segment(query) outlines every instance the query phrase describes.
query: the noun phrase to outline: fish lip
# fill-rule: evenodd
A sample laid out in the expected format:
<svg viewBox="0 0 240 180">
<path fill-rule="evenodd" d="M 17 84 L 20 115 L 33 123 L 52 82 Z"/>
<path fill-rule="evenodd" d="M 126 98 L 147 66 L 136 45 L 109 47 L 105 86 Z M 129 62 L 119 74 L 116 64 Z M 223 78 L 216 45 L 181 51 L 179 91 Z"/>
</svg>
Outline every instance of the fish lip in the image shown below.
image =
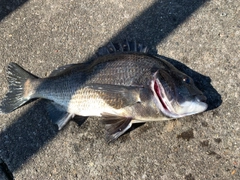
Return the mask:
<svg viewBox="0 0 240 180">
<path fill-rule="evenodd" d="M 182 117 L 191 115 L 199 113 L 204 111 L 207 110 L 208 106 L 209 105 L 205 102 L 200 100 L 196 97 L 195 98 L 195 102 L 194 100 L 192 101 L 187 102 L 185 103 L 190 103 L 192 104 L 188 105 L 188 107 L 196 107 L 196 106 L 194 106 L 194 102 L 195 103 L 199 104 L 197 105 L 197 110 L 195 108 L 194 112 L 193 109 L 191 112 L 179 114 L 181 115 L 178 117 Z"/>
</svg>

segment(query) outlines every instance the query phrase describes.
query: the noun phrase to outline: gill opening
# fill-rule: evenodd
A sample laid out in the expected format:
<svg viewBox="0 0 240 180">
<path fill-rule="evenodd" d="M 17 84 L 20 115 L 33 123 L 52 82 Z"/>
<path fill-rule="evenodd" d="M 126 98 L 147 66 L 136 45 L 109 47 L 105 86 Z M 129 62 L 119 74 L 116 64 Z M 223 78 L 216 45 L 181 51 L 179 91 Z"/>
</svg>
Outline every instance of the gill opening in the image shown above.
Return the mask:
<svg viewBox="0 0 240 180">
<path fill-rule="evenodd" d="M 154 90 L 157 95 L 159 100 L 160 100 L 160 102 L 162 105 L 164 109 L 168 110 L 168 109 L 162 98 L 161 94 L 160 89 L 155 79 L 154 84 Z"/>
</svg>

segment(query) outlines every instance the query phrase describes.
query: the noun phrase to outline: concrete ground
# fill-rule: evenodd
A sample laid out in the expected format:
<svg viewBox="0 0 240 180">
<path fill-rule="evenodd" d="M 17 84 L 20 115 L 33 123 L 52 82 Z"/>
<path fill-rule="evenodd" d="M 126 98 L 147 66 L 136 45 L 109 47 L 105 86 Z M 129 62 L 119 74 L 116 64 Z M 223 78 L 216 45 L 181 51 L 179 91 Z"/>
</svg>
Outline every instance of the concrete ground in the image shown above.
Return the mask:
<svg viewBox="0 0 240 180">
<path fill-rule="evenodd" d="M 163 56 L 183 71 L 192 76 L 198 86 L 208 98 L 209 110 L 200 114 L 171 121 L 146 123 L 121 137 L 113 143 L 107 144 L 104 138 L 104 132 L 103 125 L 96 119 L 90 118 L 80 127 L 74 122 L 70 122 L 62 131 L 57 131 L 56 126 L 51 123 L 47 116 L 44 102 L 40 101 L 31 103 L 9 114 L 0 114 L 0 179 L 49 179 L 53 180 L 70 179 L 160 179 L 164 180 L 175 179 L 197 180 L 202 179 L 216 179 L 221 180 L 240 179 L 240 93 L 240 1 L 222 0 L 215 1 L 199 0 L 164 0 L 160 1 L 148 0 L 143 1 L 135 0 L 41 0 L 2 0 L 0 4 L 0 72 L 0 97 L 2 98 L 7 91 L 8 86 L 5 77 L 5 69 L 9 62 L 17 62 L 31 72 L 41 77 L 47 77 L 51 71 L 62 65 L 86 61 L 92 58 L 97 49 L 110 41 L 134 38 L 149 46 L 152 52 Z"/>
</svg>

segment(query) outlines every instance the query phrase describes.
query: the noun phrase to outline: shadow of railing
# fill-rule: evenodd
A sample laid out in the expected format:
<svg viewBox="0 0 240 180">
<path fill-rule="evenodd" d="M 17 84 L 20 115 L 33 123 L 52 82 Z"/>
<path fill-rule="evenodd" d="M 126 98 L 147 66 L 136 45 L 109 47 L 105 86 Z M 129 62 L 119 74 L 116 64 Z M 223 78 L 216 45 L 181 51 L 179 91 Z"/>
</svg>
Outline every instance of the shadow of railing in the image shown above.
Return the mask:
<svg viewBox="0 0 240 180">
<path fill-rule="evenodd" d="M 28 1 L 29 0 L 0 0 L 0 21 L 6 17 L 8 15 L 14 11 Z"/>
<path fill-rule="evenodd" d="M 11 125 L 1 132 L 0 137 L 0 156 L 8 165 L 11 171 L 13 172 L 19 169 L 27 160 L 30 157 L 39 151 L 41 147 L 50 142 L 57 134 L 57 128 L 49 122 L 48 118 L 45 115 L 46 113 L 44 109 L 44 103 L 41 99 L 28 109 L 19 117 L 16 118 Z M 156 46 L 175 29 L 191 15 L 195 11 L 207 1 L 203 0 L 195 0 L 191 1 L 187 0 L 175 0 L 171 1 L 163 0 L 154 3 L 137 17 L 128 25 L 122 29 L 122 30 L 110 40 L 114 41 L 122 39 L 131 39 L 133 38 L 139 40 L 150 47 L 150 52 L 156 52 Z M 188 68 L 180 62 L 167 58 L 167 60 L 171 62 L 184 72 L 193 77 L 197 85 L 203 83 L 200 88 L 205 94 L 209 98 L 208 102 L 210 109 L 216 108 L 217 106 L 221 104 L 221 97 L 214 88 L 210 85 L 210 78 L 202 75 Z M 4 16 L 4 14 L 0 14 L 0 21 Z M 18 1 L 22 4 L 27 1 Z M 8 11 L 4 13 L 8 14 L 12 11 Z M 5 0 L 4 3 L 10 3 L 6 0 Z"/>
</svg>

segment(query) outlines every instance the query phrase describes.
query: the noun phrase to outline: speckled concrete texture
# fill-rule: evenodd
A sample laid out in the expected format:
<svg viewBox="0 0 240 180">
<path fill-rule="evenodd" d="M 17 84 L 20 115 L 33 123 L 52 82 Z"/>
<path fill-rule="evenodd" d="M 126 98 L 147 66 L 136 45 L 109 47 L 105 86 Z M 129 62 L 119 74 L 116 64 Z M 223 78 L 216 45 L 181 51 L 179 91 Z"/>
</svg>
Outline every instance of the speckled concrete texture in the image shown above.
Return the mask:
<svg viewBox="0 0 240 180">
<path fill-rule="evenodd" d="M 63 130 L 57 131 L 56 126 L 51 123 L 46 114 L 45 103 L 41 100 L 29 104 L 9 114 L 0 114 L 0 179 L 14 179 L 18 180 L 43 179 L 55 180 L 72 179 L 135 179 L 160 179 L 164 180 L 179 179 L 193 180 L 204 179 L 216 179 L 220 180 L 231 179 L 240 180 L 240 125 L 239 104 L 240 93 L 240 2 L 229 0 L 208 1 L 204 0 L 165 0 L 159 1 L 147 0 L 143 1 L 135 0 L 44 0 L 2 0 L 0 4 L 0 98 L 7 92 L 8 87 L 5 76 L 5 69 L 9 62 L 17 62 L 31 72 L 41 77 L 46 77 L 55 69 L 66 64 L 88 61 L 93 58 L 97 49 L 110 41 L 114 41 L 133 38 L 149 46 L 151 53 L 156 53 L 170 61 L 178 68 L 193 77 L 197 85 L 208 98 L 209 110 L 200 114 L 171 121 L 146 123 L 124 135 L 113 143 L 107 144 L 104 138 L 104 132 L 103 125 L 95 118 L 89 118 L 80 126 L 74 122 L 70 122 Z"/>
</svg>

